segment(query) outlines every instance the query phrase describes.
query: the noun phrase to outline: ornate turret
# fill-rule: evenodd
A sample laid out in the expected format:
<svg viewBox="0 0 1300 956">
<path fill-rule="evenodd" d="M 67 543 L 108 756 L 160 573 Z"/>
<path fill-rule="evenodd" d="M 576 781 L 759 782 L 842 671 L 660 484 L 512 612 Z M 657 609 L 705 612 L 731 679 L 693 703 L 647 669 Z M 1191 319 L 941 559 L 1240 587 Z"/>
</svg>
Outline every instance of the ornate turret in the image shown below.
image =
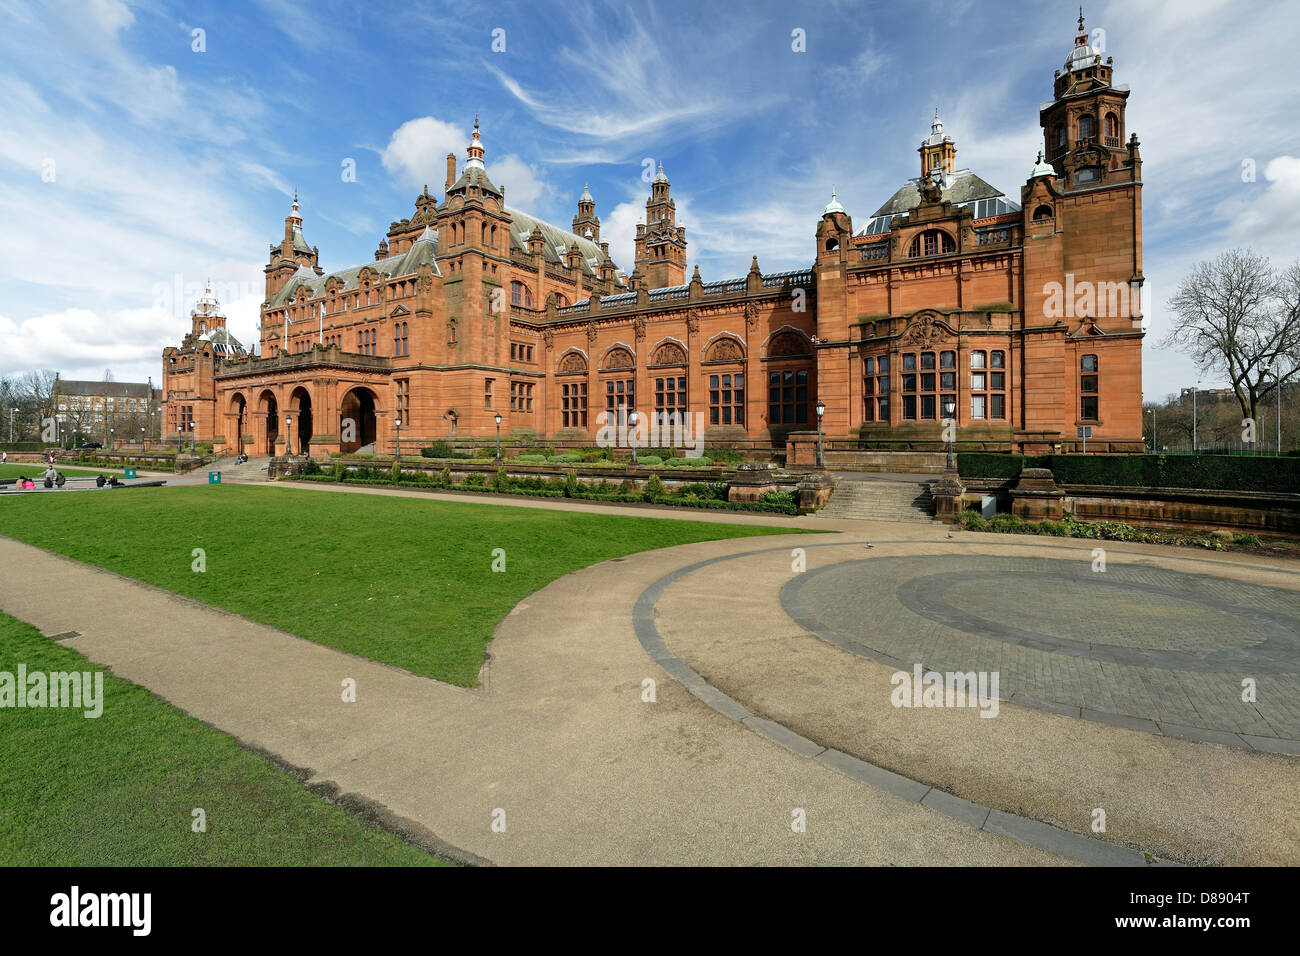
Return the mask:
<svg viewBox="0 0 1300 956">
<path fill-rule="evenodd" d="M 930 134 L 918 148 L 921 159 L 921 177 L 924 178 L 931 175 L 936 168 L 942 173 L 950 175 L 956 172 L 955 159 L 956 148 L 952 137 L 944 134 L 938 108 L 936 108 Z"/>
<path fill-rule="evenodd" d="M 660 162 L 652 184 L 651 195 L 646 204 L 646 224 L 637 226 L 635 265 L 634 273 L 646 288 L 651 289 L 685 284 L 686 249 L 685 228 L 675 224 L 675 204 L 670 195 L 670 183 Z"/>
<path fill-rule="evenodd" d="M 594 215 L 594 199 L 591 194 L 588 186 L 584 183 L 584 190 L 578 201 L 578 213 L 572 220 L 573 233 L 589 238 L 594 242 L 599 243 L 600 239 L 600 219 Z"/>
</svg>

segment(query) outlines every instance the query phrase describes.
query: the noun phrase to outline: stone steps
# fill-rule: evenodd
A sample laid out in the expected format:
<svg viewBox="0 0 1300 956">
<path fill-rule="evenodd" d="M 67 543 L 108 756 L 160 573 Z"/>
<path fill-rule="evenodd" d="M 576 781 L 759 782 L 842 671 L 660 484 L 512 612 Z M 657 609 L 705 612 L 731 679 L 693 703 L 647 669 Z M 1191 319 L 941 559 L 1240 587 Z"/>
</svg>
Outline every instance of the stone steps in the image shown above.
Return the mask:
<svg viewBox="0 0 1300 956">
<path fill-rule="evenodd" d="M 933 506 L 928 485 L 920 482 L 899 482 L 839 480 L 827 505 L 816 513 L 820 516 L 833 519 L 886 520 L 895 521 L 933 521 Z"/>
</svg>

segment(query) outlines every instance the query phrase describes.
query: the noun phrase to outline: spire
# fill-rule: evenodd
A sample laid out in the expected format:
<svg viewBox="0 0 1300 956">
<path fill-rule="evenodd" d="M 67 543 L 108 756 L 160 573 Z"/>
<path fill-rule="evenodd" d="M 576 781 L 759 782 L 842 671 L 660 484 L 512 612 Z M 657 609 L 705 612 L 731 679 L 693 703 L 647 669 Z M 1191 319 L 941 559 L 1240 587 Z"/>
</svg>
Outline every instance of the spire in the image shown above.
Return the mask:
<svg viewBox="0 0 1300 956">
<path fill-rule="evenodd" d="M 584 183 L 584 189 L 579 201 L 582 202 L 594 202 L 594 198 L 589 190 L 589 184 Z"/>
<path fill-rule="evenodd" d="M 484 165 L 483 161 L 485 150 L 480 138 L 478 116 L 476 111 L 475 121 L 470 143 L 467 149 L 468 160 L 466 165 L 467 169 L 472 167 L 481 169 Z"/>
<path fill-rule="evenodd" d="M 657 183 L 668 183 L 669 181 L 664 171 L 662 161 L 660 161 L 658 165 L 658 171 L 652 182 Z"/>
</svg>

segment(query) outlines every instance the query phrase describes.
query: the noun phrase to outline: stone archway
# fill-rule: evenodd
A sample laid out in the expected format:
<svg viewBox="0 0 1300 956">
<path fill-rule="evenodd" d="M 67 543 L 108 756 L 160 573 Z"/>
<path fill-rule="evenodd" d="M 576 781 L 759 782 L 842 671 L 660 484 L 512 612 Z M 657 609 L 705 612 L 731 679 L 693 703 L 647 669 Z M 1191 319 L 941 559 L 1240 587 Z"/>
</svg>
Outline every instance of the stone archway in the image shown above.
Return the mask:
<svg viewBox="0 0 1300 956">
<path fill-rule="evenodd" d="M 370 446 L 371 453 L 377 437 L 377 424 L 375 411 L 377 402 L 376 394 L 367 387 L 358 386 L 346 391 L 340 403 L 340 418 L 339 425 L 340 451 L 344 453 L 356 453 Z"/>
<path fill-rule="evenodd" d="M 294 453 L 304 456 L 310 455 L 310 444 L 314 433 L 313 412 L 310 392 L 303 386 L 298 386 L 292 391 L 289 401 L 290 411 L 294 418 L 290 430 L 293 441 L 292 448 Z"/>
<path fill-rule="evenodd" d="M 227 422 L 233 419 L 235 426 L 234 440 L 227 439 L 227 452 L 233 444 L 235 455 L 243 454 L 244 448 L 244 436 L 249 426 L 249 415 L 245 396 L 240 392 L 235 392 L 230 399 Z"/>
<path fill-rule="evenodd" d="M 280 425 L 278 401 L 273 391 L 266 389 L 260 395 L 258 401 L 258 415 L 264 419 L 262 440 L 257 449 L 257 453 L 264 456 L 274 456 L 276 452 L 276 445 L 280 432 Z"/>
</svg>

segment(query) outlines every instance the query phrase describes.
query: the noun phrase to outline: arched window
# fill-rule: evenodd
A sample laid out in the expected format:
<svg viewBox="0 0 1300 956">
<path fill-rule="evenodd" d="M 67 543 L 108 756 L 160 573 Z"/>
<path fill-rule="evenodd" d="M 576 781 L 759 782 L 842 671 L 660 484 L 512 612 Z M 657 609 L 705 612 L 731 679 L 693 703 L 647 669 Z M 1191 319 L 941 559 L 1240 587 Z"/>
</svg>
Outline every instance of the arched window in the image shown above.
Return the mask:
<svg viewBox="0 0 1300 956">
<path fill-rule="evenodd" d="M 911 258 L 941 254 L 949 254 L 955 252 L 955 243 L 951 236 L 941 230 L 928 230 L 915 237 L 907 254 Z"/>
<path fill-rule="evenodd" d="M 833 251 L 837 249 L 839 244 L 837 238 L 832 237 L 826 241 L 825 248 L 828 251 Z"/>
<path fill-rule="evenodd" d="M 521 282 L 516 280 L 511 282 L 511 300 L 513 305 L 521 306 L 531 308 L 532 303 L 530 290 Z"/>
<path fill-rule="evenodd" d="M 1033 220 L 1036 221 L 1054 218 L 1054 213 L 1052 208 L 1047 204 L 1037 206 L 1033 214 Z"/>
<path fill-rule="evenodd" d="M 566 296 L 561 293 L 556 293 L 555 296 L 557 308 L 568 306 L 570 303 Z"/>
<path fill-rule="evenodd" d="M 1117 116 L 1113 113 L 1106 113 L 1105 122 L 1105 134 L 1108 139 L 1117 141 L 1119 136 L 1119 124 Z M 1116 145 L 1109 141 L 1107 145 Z"/>
<path fill-rule="evenodd" d="M 1080 139 L 1086 139 L 1091 138 L 1095 135 L 1094 122 L 1094 118 L 1088 114 L 1084 114 L 1079 117 L 1078 126 L 1079 133 L 1078 134 Z"/>
</svg>

